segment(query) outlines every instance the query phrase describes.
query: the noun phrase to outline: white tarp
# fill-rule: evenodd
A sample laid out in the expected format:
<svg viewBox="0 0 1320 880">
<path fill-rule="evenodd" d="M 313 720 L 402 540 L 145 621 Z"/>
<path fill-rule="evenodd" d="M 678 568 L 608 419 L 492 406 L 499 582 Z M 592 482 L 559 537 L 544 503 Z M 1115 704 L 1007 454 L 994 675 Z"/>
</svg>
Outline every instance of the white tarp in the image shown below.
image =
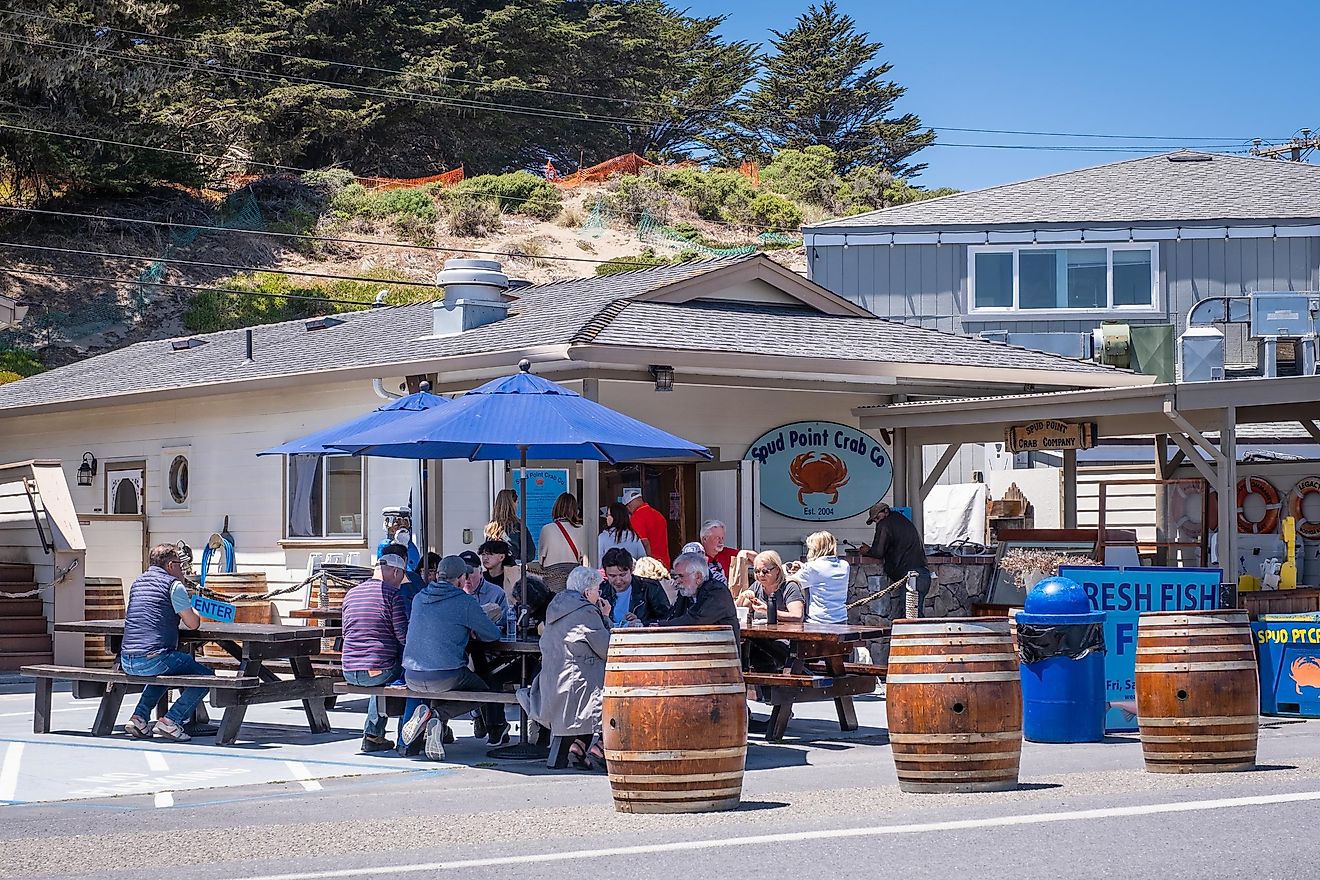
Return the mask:
<svg viewBox="0 0 1320 880">
<path fill-rule="evenodd" d="M 923 537 L 926 544 L 949 544 L 962 539 L 981 544 L 986 544 L 986 513 L 989 487 L 982 483 L 936 485 L 925 500 L 923 508 Z"/>
</svg>

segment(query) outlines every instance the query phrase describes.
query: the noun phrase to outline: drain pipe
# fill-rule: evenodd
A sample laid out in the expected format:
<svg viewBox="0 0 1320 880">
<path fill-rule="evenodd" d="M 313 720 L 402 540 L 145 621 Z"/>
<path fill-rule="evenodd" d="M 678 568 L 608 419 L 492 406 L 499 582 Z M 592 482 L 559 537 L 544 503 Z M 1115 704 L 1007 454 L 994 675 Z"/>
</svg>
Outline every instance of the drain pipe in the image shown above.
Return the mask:
<svg viewBox="0 0 1320 880">
<path fill-rule="evenodd" d="M 376 378 L 372 380 L 372 387 L 377 396 L 382 399 L 387 400 L 397 399 L 405 395 L 388 391 L 383 384 L 383 378 Z"/>
</svg>

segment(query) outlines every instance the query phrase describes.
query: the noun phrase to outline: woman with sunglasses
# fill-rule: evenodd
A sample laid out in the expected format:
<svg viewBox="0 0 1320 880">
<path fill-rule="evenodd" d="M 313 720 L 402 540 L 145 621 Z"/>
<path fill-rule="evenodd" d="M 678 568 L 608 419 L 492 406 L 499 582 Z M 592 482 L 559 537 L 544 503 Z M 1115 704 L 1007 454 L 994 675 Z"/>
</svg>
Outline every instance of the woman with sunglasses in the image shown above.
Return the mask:
<svg viewBox="0 0 1320 880">
<path fill-rule="evenodd" d="M 736 605 L 750 608 L 753 615 L 766 613 L 771 602 L 775 606 L 777 623 L 802 621 L 805 612 L 806 598 L 800 584 L 787 578 L 781 558 L 776 551 L 764 551 L 755 556 L 752 567 L 754 582 L 750 588 L 741 592 L 735 601 Z M 785 641 L 755 639 L 748 642 L 748 663 L 755 672 L 782 672 L 789 655 L 789 644 Z"/>
</svg>

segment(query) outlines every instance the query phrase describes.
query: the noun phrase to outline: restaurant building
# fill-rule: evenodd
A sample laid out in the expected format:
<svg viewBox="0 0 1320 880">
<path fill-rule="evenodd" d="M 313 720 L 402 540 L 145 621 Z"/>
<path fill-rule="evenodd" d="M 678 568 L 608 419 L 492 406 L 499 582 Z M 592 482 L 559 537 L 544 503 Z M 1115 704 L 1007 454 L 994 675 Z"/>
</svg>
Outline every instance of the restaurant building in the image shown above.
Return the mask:
<svg viewBox="0 0 1320 880">
<path fill-rule="evenodd" d="M 714 460 L 703 464 L 534 462 L 528 499 L 536 509 L 564 488 L 587 500 L 588 557 L 595 560 L 596 509 L 634 485 L 669 520 L 671 550 L 696 537 L 703 518 L 725 520 L 729 545 L 777 549 L 787 558 L 798 558 L 804 536 L 823 527 L 857 543 L 870 538 L 864 510 L 879 497 L 891 497 L 894 467 L 884 432 L 860 430 L 856 410 L 899 401 L 1143 385 L 1150 377 L 1029 349 L 885 320 L 757 254 L 511 289 L 495 265 L 467 265 L 441 302 L 384 308 L 177 339 L 144 342 L 0 387 L 0 461 L 59 459 L 87 542 L 86 575 L 131 578 L 141 571 L 146 547 L 183 540 L 197 551 L 227 523 L 239 570 L 264 571 L 271 587 L 301 582 L 317 553 L 369 565 L 382 534 L 381 508 L 408 504 L 428 510 L 427 545 L 447 554 L 479 545 L 495 493 L 515 479 L 506 462 L 415 462 L 382 458 L 257 456 L 257 452 L 363 413 L 427 380 L 438 394 L 454 395 L 514 371 L 524 357 L 537 373 L 610 407 L 709 447 Z"/>
</svg>

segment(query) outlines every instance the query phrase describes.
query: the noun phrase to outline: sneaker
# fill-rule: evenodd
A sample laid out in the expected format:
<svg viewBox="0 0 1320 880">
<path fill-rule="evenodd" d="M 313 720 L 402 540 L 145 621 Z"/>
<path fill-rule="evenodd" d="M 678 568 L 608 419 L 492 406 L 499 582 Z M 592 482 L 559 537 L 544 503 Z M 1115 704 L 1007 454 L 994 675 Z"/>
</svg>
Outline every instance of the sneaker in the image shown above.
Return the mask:
<svg viewBox="0 0 1320 880">
<path fill-rule="evenodd" d="M 429 760 L 440 762 L 445 760 L 444 735 L 447 730 L 447 725 L 437 717 L 433 717 L 426 723 L 425 754 Z"/>
<path fill-rule="evenodd" d="M 456 737 L 453 731 L 446 722 L 444 726 L 443 744 L 450 744 L 456 742 Z"/>
<path fill-rule="evenodd" d="M 133 715 L 123 727 L 124 732 L 131 737 L 135 739 L 149 739 L 153 734 L 153 724 L 143 719 L 139 716 Z"/>
<path fill-rule="evenodd" d="M 498 745 L 507 744 L 509 740 L 510 723 L 505 722 L 489 729 L 487 740 L 488 745 Z"/>
<path fill-rule="evenodd" d="M 478 711 L 473 713 L 473 736 L 479 739 L 485 738 L 487 734 L 485 723 L 483 716 Z"/>
<path fill-rule="evenodd" d="M 429 706 L 422 704 L 417 707 L 411 717 L 405 722 L 401 731 L 401 741 L 406 746 L 411 746 L 426 729 L 427 725 L 433 715 Z"/>
<path fill-rule="evenodd" d="M 361 753 L 365 754 L 389 750 L 394 748 L 394 744 L 390 742 L 387 738 L 368 735 L 364 735 L 362 742 Z"/>
<path fill-rule="evenodd" d="M 155 732 L 160 735 L 176 742 L 188 742 L 192 738 L 185 732 L 183 728 L 175 723 L 167 717 L 159 720 L 155 723 Z"/>
</svg>

